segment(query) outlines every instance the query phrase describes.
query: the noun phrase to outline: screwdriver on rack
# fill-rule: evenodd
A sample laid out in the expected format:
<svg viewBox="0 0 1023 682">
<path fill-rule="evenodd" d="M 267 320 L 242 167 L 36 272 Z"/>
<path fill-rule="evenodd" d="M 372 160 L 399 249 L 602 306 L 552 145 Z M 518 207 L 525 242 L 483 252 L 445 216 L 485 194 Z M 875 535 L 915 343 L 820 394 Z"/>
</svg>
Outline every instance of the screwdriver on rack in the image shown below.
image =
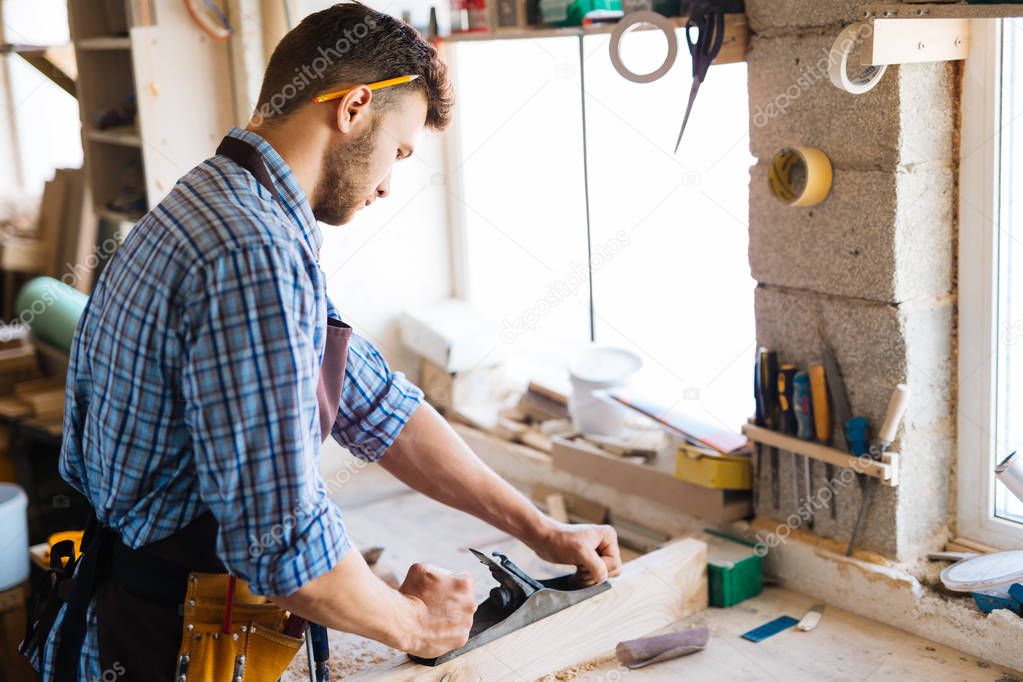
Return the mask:
<svg viewBox="0 0 1023 682">
<path fill-rule="evenodd" d="M 757 390 L 763 414 L 764 425 L 771 430 L 776 430 L 779 426 L 779 414 L 777 394 L 778 361 L 776 352 L 760 347 L 759 353 Z M 771 471 L 771 484 L 772 504 L 774 509 L 780 509 L 779 464 L 779 453 L 777 447 L 769 447 L 768 452 Z"/>
<path fill-rule="evenodd" d="M 831 440 L 832 426 L 826 374 L 825 369 L 822 363 L 812 363 L 809 367 L 809 374 L 812 402 L 812 409 L 816 438 L 821 444 L 828 445 Z M 825 463 L 826 485 L 831 486 L 834 479 L 834 464 Z M 832 520 L 837 518 L 837 507 L 832 496 L 828 503 Z"/>
<path fill-rule="evenodd" d="M 798 369 L 795 365 L 787 363 L 781 366 L 778 372 L 778 381 L 777 385 L 779 408 L 781 423 L 781 432 L 787 435 L 797 435 L 798 425 L 794 408 L 794 386 L 793 381 Z M 800 501 L 798 481 L 797 465 L 798 455 L 794 452 L 790 452 L 791 457 L 793 498 L 796 512 L 798 514 Z"/>
<path fill-rule="evenodd" d="M 755 417 L 754 422 L 756 426 L 762 427 L 766 426 L 762 395 L 760 389 L 761 361 L 761 354 L 764 349 L 762 347 L 757 349 L 755 357 L 754 378 Z M 763 465 L 762 457 L 764 446 L 754 441 L 754 452 L 752 464 L 752 494 L 753 510 L 755 516 L 759 499 L 759 480 Z"/>
<path fill-rule="evenodd" d="M 809 441 L 815 440 L 815 428 L 811 396 L 811 389 L 809 373 L 800 370 L 793 378 L 793 407 L 797 423 L 797 438 Z M 809 515 L 807 522 L 808 528 L 813 529 L 814 525 L 814 508 L 812 502 L 812 459 L 804 455 L 802 459 L 802 464 L 806 503 Z"/>
<path fill-rule="evenodd" d="M 865 454 L 875 461 L 880 460 L 883 454 L 892 443 L 907 408 L 909 396 L 909 387 L 905 384 L 898 384 L 890 399 L 885 420 L 873 444 L 867 449 L 867 428 L 865 418 L 857 417 L 849 420 L 846 430 L 853 454 L 860 456 Z M 874 477 L 869 477 L 860 473 L 858 477 L 862 493 L 862 501 L 850 539 L 846 554 L 848 556 L 852 554 L 865 513 L 870 504 L 873 492 L 879 481 Z"/>
</svg>

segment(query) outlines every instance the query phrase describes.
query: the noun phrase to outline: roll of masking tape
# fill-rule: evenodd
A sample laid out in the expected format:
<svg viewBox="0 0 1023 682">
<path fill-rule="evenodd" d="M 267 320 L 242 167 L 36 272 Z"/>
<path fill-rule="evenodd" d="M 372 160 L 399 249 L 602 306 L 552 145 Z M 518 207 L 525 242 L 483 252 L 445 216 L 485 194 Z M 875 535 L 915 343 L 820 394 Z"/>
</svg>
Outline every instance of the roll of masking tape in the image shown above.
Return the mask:
<svg viewBox="0 0 1023 682">
<path fill-rule="evenodd" d="M 616 25 L 612 33 L 610 41 L 610 56 L 613 66 L 621 76 L 633 82 L 640 83 L 647 83 L 655 81 L 665 75 L 673 66 L 677 56 L 678 48 L 675 30 L 676 25 L 659 13 L 651 11 L 637 11 L 626 14 Z M 654 26 L 662 31 L 667 41 L 667 53 L 663 62 L 657 69 L 645 74 L 638 74 L 628 69 L 622 61 L 620 53 L 621 41 L 625 34 L 641 24 L 648 24 Z"/>
<path fill-rule="evenodd" d="M 790 206 L 805 207 L 817 205 L 828 196 L 832 183 L 832 166 L 827 156 L 819 149 L 807 147 L 791 147 L 780 150 L 773 158 L 769 172 L 769 181 L 772 192 L 778 200 Z"/>
<path fill-rule="evenodd" d="M 852 94 L 863 94 L 873 89 L 880 81 L 887 69 L 887 65 L 873 66 L 868 66 L 857 76 L 850 78 L 848 74 L 848 63 L 850 55 L 862 42 L 872 34 L 874 27 L 866 22 L 849 25 L 839 34 L 830 51 L 829 58 L 829 76 L 831 81 L 836 87 Z"/>
</svg>

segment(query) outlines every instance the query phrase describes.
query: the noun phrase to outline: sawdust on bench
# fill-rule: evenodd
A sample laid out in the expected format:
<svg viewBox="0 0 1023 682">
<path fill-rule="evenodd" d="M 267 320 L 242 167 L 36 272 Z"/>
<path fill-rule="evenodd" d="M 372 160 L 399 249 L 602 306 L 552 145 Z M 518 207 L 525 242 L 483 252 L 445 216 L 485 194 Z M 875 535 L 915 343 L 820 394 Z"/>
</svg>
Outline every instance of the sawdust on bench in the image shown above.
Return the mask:
<svg viewBox="0 0 1023 682">
<path fill-rule="evenodd" d="M 601 667 L 606 664 L 617 660 L 616 655 L 613 653 L 608 655 L 590 660 L 561 670 L 557 672 L 548 674 L 540 678 L 535 682 L 559 682 L 578 679 L 581 676 L 596 669 Z"/>
<path fill-rule="evenodd" d="M 328 668 L 331 680 L 340 680 L 366 670 L 380 663 L 391 660 L 402 653 L 380 643 L 354 635 L 330 630 L 329 634 L 330 638 L 330 658 L 328 662 Z M 305 648 L 303 645 L 282 677 L 280 682 L 307 682 L 309 678 L 309 667 Z"/>
</svg>

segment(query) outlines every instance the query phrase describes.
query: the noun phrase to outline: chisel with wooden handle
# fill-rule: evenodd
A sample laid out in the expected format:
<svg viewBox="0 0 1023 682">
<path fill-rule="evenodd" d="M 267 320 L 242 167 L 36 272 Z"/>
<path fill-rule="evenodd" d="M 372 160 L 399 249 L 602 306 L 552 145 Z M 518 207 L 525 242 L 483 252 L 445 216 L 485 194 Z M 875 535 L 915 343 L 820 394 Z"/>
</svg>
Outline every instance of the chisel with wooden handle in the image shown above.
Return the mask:
<svg viewBox="0 0 1023 682">
<path fill-rule="evenodd" d="M 907 384 L 898 384 L 889 402 L 885 420 L 874 442 L 870 448 L 868 454 L 873 460 L 879 460 L 885 451 L 893 441 L 906 410 L 910 392 Z M 851 555 L 855 545 L 859 530 L 875 489 L 878 483 L 876 478 L 870 476 L 863 488 L 863 497 L 856 521 L 852 531 L 846 555 Z"/>
<path fill-rule="evenodd" d="M 812 407 L 816 439 L 822 444 L 827 445 L 831 442 L 832 425 L 826 374 L 823 364 L 819 363 L 812 363 L 809 367 L 809 374 L 811 387 Z M 825 472 L 828 486 L 832 486 L 835 476 L 835 468 L 833 464 L 825 463 Z M 837 519 L 837 506 L 832 496 L 828 503 L 831 519 Z"/>
</svg>

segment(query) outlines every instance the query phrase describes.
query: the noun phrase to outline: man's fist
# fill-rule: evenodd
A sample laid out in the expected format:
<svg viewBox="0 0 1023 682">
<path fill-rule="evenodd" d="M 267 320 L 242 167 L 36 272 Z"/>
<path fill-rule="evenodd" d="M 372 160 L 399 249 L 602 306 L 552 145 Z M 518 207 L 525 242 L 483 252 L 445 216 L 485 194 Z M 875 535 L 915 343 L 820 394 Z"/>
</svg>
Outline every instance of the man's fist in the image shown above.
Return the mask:
<svg viewBox="0 0 1023 682">
<path fill-rule="evenodd" d="M 439 567 L 418 563 L 411 566 L 403 583 L 399 589 L 413 604 L 417 615 L 415 632 L 411 632 L 406 652 L 424 658 L 436 657 L 462 646 L 467 641 L 476 608 L 472 577 L 466 573 L 454 574 Z"/>
</svg>

